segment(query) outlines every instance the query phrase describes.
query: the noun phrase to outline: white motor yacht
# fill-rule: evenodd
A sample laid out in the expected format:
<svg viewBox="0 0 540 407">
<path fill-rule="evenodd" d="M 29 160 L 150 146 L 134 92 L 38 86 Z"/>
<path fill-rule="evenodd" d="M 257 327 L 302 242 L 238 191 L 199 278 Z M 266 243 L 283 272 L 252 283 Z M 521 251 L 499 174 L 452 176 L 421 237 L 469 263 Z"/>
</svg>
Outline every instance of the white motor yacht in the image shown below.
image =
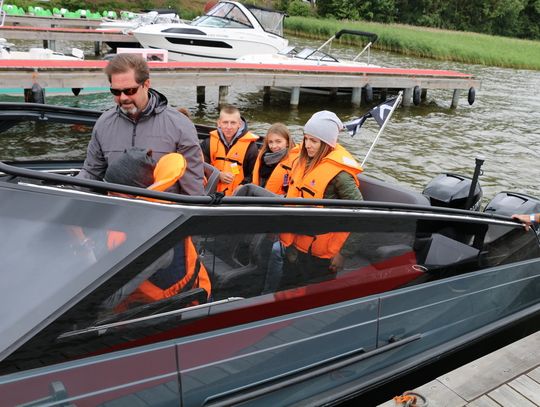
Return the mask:
<svg viewBox="0 0 540 407">
<path fill-rule="evenodd" d="M 217 4 L 205 15 L 196 19 L 189 24 L 180 23 L 176 24 L 154 24 L 141 27 L 133 31 L 134 37 L 146 48 L 154 48 L 165 49 L 169 50 L 169 59 L 177 61 L 206 61 L 235 60 L 243 55 L 256 53 L 263 54 L 276 54 L 288 45 L 288 40 L 282 37 L 284 13 L 245 5 L 232 1 L 222 1 Z"/>
</svg>

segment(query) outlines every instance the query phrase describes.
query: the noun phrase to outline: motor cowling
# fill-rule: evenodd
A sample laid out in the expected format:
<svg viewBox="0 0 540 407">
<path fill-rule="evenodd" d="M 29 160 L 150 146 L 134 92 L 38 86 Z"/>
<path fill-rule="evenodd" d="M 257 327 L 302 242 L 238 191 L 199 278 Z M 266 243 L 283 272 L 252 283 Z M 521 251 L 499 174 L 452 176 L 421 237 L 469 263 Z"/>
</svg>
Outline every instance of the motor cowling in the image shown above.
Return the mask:
<svg viewBox="0 0 540 407">
<path fill-rule="evenodd" d="M 472 201 L 470 205 L 467 205 L 467 202 L 472 182 L 471 178 L 456 174 L 449 173 L 445 173 L 439 175 L 429 182 L 422 194 L 428 198 L 432 206 L 446 207 L 450 208 L 470 210 L 479 210 L 483 192 L 479 183 L 476 184 Z"/>
<path fill-rule="evenodd" d="M 504 191 L 496 195 L 485 207 L 484 212 L 493 213 L 500 215 L 510 216 L 514 214 L 528 214 L 540 212 L 540 199 L 524 194 Z"/>
</svg>

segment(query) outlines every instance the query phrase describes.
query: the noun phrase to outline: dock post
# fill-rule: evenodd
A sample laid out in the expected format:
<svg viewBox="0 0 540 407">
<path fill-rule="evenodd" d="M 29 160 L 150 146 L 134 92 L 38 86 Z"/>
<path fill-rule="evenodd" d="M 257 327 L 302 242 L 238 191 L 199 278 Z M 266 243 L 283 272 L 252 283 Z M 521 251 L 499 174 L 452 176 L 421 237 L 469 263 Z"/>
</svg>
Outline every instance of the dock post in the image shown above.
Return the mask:
<svg viewBox="0 0 540 407">
<path fill-rule="evenodd" d="M 402 105 L 407 107 L 411 105 L 413 90 L 412 88 L 407 88 L 403 90 L 405 91 L 404 92 L 402 101 Z"/>
<path fill-rule="evenodd" d="M 268 103 L 270 101 L 271 91 L 271 86 L 264 86 L 263 89 L 263 101 L 264 103 Z"/>
<path fill-rule="evenodd" d="M 352 94 L 351 101 L 352 105 L 356 106 L 360 106 L 361 104 L 361 100 L 362 88 L 360 87 L 353 87 L 352 90 Z"/>
<path fill-rule="evenodd" d="M 198 104 L 204 103 L 205 101 L 205 86 L 197 86 L 196 89 L 196 100 Z"/>
<path fill-rule="evenodd" d="M 424 101 L 426 100 L 427 96 L 427 90 L 426 88 L 422 88 L 421 93 L 421 100 Z"/>
<path fill-rule="evenodd" d="M 297 107 L 299 104 L 300 91 L 300 87 L 293 87 L 291 91 L 290 105 L 293 106 Z"/>
<path fill-rule="evenodd" d="M 219 98 L 218 105 L 221 106 L 227 103 L 227 98 L 229 90 L 229 87 L 227 86 L 219 86 Z"/>
<path fill-rule="evenodd" d="M 451 105 L 451 108 L 457 108 L 458 104 L 459 97 L 460 91 L 459 89 L 454 89 Z"/>
<path fill-rule="evenodd" d="M 95 41 L 94 44 L 94 52 L 95 56 L 99 56 L 101 53 L 101 42 L 99 41 Z"/>
</svg>

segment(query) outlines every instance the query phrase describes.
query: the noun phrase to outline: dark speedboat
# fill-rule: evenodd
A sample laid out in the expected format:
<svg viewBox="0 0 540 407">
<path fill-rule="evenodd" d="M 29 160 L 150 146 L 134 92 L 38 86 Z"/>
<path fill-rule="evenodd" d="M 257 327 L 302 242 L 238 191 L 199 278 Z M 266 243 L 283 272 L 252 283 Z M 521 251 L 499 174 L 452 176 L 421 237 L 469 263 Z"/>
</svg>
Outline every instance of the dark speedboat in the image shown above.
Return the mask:
<svg viewBox="0 0 540 407">
<path fill-rule="evenodd" d="M 287 200 L 252 197 L 190 197 L 73 178 L 51 171 L 67 167 L 72 175 L 78 166 L 34 162 L 30 165 L 0 163 L 0 230 L 4 231 L 0 252 L 2 274 L 0 320 L 0 399 L 3 405 L 101 405 L 225 406 L 234 405 L 332 405 L 356 397 L 368 403 L 385 400 L 417 383 L 504 343 L 537 330 L 540 313 L 540 247 L 537 234 L 510 219 L 507 214 L 540 210 L 539 201 L 520 194 L 500 193 L 483 212 L 458 208 L 478 206 L 479 191 L 469 178 L 446 174 L 426 188 L 426 195 L 362 175 L 361 188 L 365 201 Z M 298 279 L 292 287 L 262 294 L 272 242 L 281 232 L 316 236 L 331 232 L 349 232 L 356 242 L 355 250 L 334 279 L 309 284 Z M 148 277 L 147 270 L 187 237 L 192 239 L 212 282 L 211 294 L 198 287 L 169 298 L 124 309 L 110 306 L 110 299 L 123 288 Z M 107 234 L 112 231 L 124 234 L 124 242 L 114 249 L 107 248 Z M 168 202 L 107 196 L 109 190 Z M 472 200 L 459 191 L 472 183 Z M 72 231 L 84 231 L 84 240 Z"/>
</svg>

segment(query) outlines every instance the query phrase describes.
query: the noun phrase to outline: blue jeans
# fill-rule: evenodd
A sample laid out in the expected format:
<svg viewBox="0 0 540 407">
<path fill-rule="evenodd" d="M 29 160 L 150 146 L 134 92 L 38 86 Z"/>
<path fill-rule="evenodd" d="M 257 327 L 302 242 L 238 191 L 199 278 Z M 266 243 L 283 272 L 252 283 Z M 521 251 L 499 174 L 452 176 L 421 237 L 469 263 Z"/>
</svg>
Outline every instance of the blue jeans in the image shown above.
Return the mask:
<svg viewBox="0 0 540 407">
<path fill-rule="evenodd" d="M 264 294 L 276 292 L 280 284 L 282 276 L 283 269 L 283 265 L 285 253 L 285 249 L 279 240 L 274 242 L 272 246 L 271 252 L 269 257 L 266 278 L 262 294 Z"/>
</svg>

